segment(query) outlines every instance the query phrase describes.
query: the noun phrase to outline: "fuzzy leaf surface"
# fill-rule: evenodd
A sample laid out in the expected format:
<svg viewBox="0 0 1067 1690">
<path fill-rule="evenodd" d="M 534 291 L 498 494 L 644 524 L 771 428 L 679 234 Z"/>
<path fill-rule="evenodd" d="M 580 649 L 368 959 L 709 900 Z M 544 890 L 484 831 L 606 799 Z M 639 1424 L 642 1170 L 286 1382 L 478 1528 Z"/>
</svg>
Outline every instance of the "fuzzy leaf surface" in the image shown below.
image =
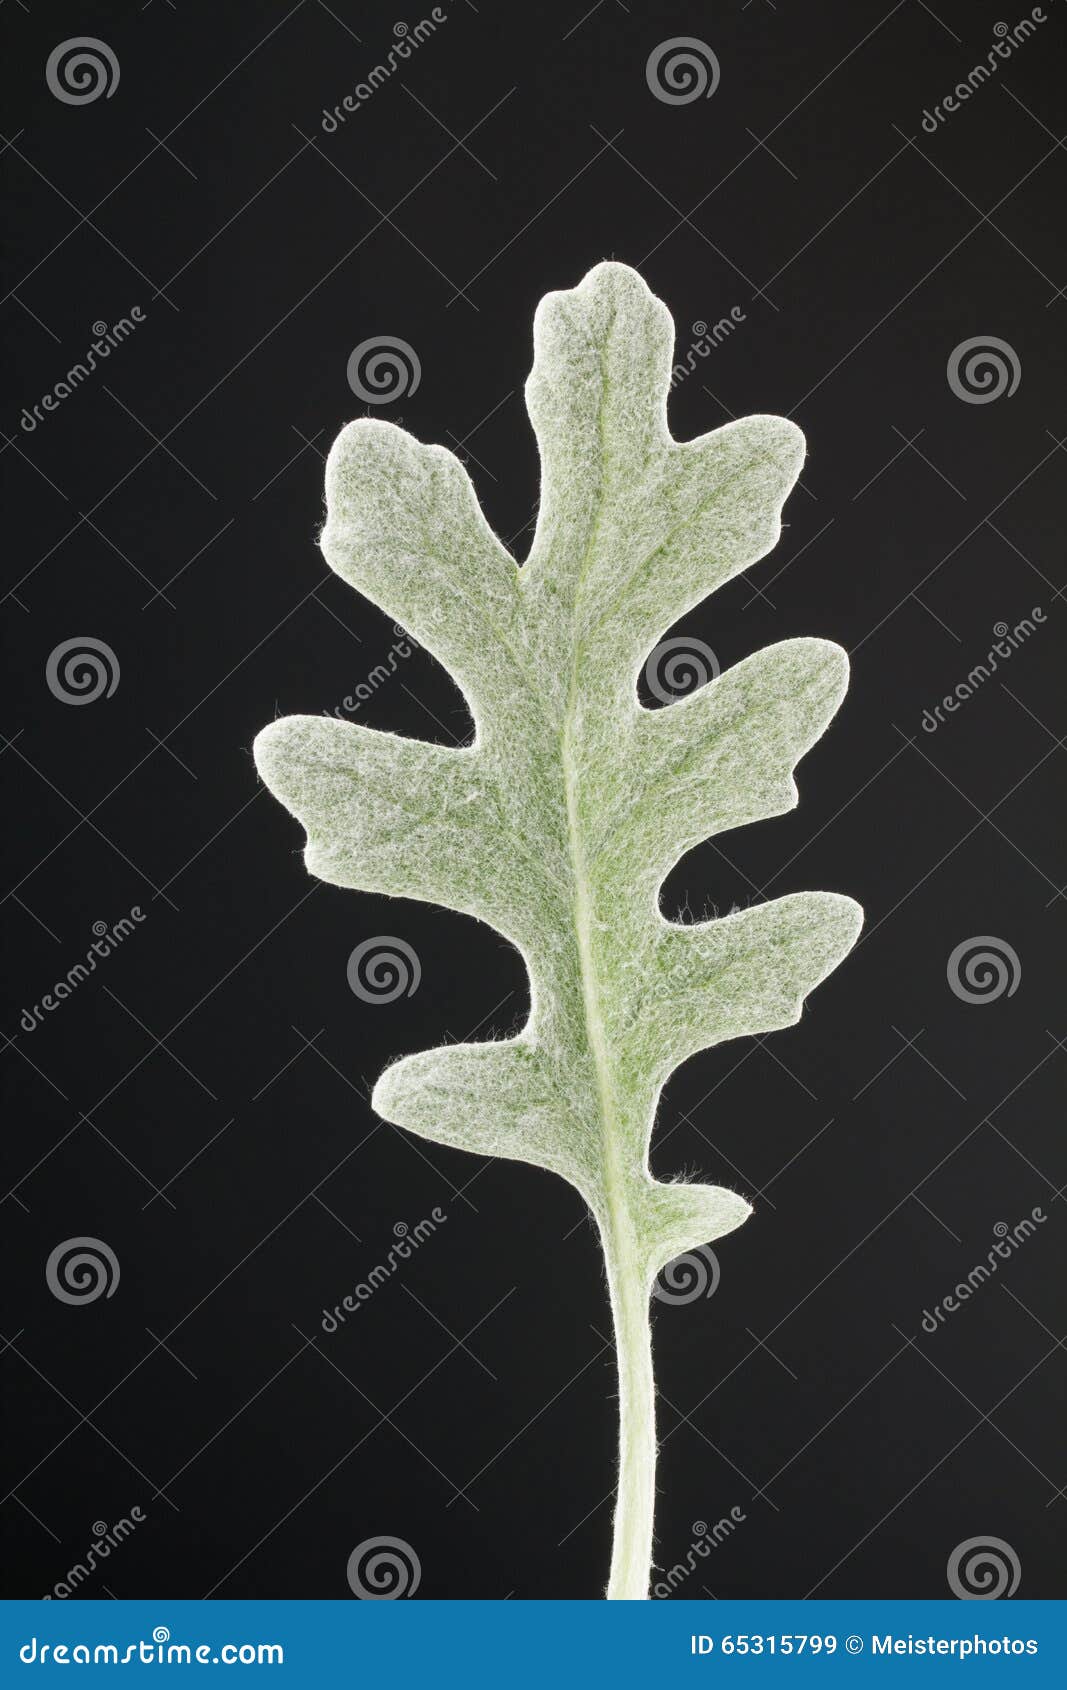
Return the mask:
<svg viewBox="0 0 1067 1690">
<path fill-rule="evenodd" d="M 725 1187 L 654 1182 L 647 1159 L 660 1088 L 680 1061 L 723 1040 L 786 1026 L 855 942 L 863 914 L 847 896 L 802 891 L 699 926 L 666 922 L 658 906 L 663 878 L 686 851 L 714 834 L 784 812 L 798 801 L 793 768 L 827 726 L 847 687 L 846 653 L 822 639 L 792 639 L 765 649 L 661 711 L 641 707 L 636 680 L 650 650 L 676 620 L 776 544 L 782 505 L 804 459 L 803 435 L 776 416 L 751 416 L 689 443 L 674 442 L 666 425 L 674 330 L 668 313 L 632 269 L 600 264 L 573 290 L 548 295 L 538 309 L 527 400 L 540 451 L 542 482 L 537 535 L 521 570 L 487 526 L 465 469 L 451 453 L 378 420 L 359 420 L 343 430 L 328 457 L 326 561 L 445 664 L 465 694 L 477 728 L 472 745 L 454 750 L 319 717 L 283 718 L 258 735 L 254 753 L 263 780 L 307 829 L 307 869 L 330 883 L 438 903 L 485 921 L 519 947 L 530 976 L 532 1013 L 516 1039 L 445 1047 L 402 1058 L 379 1078 L 372 1101 L 384 1118 L 441 1143 L 541 1165 L 572 1181 L 592 1207 L 609 1251 L 623 1252 L 650 1277 L 671 1257 L 730 1231 L 750 1212 L 747 1202 Z"/>
</svg>

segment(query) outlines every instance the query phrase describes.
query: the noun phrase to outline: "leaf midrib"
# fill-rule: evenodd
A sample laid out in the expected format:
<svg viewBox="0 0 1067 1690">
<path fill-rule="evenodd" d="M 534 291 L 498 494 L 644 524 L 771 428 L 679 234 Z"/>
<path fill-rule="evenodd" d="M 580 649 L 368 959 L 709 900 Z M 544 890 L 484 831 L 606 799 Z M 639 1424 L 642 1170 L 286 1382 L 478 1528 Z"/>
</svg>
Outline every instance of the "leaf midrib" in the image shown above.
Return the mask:
<svg viewBox="0 0 1067 1690">
<path fill-rule="evenodd" d="M 608 457 L 604 420 L 609 390 L 605 356 L 617 313 L 613 310 L 598 352 L 602 388 L 597 413 L 601 471 L 595 514 L 577 577 L 572 607 L 575 626 L 569 682 L 560 737 L 560 755 L 564 784 L 568 844 L 574 892 L 573 907 L 587 1043 L 593 1063 L 599 1100 L 604 1204 L 611 1238 L 605 1238 L 605 1251 L 626 1254 L 634 1229 L 626 1194 L 625 1172 L 621 1162 L 618 1114 L 614 1091 L 614 1076 L 601 1006 L 601 996 L 594 952 L 590 883 L 579 813 L 578 778 L 574 748 L 574 730 L 579 691 L 579 673 L 584 647 L 577 628 L 581 592 L 595 551 L 605 500 L 605 488 L 608 477 Z"/>
</svg>

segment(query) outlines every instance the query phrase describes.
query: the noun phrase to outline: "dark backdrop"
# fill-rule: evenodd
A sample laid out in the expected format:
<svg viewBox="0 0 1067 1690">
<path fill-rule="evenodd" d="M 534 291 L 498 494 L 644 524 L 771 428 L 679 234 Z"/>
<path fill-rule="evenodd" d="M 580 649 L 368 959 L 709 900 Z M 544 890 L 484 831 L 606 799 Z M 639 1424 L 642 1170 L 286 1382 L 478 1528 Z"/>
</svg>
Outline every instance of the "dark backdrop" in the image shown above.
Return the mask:
<svg viewBox="0 0 1067 1690">
<path fill-rule="evenodd" d="M 77 1589 L 83 1595 L 349 1596 L 348 1555 L 367 1538 L 399 1537 L 421 1563 L 420 1597 L 597 1595 L 607 1572 L 613 1461 L 613 1373 L 597 1248 L 574 1193 L 544 1173 L 429 1146 L 375 1120 L 368 1086 L 397 1053 L 522 1025 L 527 989 L 518 957 L 486 928 L 439 909 L 340 892 L 305 878 L 299 829 L 257 784 L 249 745 L 276 712 L 331 710 L 390 658 L 390 622 L 329 574 L 316 549 L 324 449 L 362 404 L 345 376 L 355 346 L 388 334 L 414 349 L 421 381 L 374 412 L 461 453 L 497 530 L 524 554 L 538 481 L 522 398 L 535 302 L 609 255 L 634 263 L 673 311 L 683 352 L 735 306 L 732 327 L 671 396 L 672 427 L 683 439 L 751 410 L 786 412 L 806 429 L 811 455 L 776 552 L 684 622 L 727 665 L 770 641 L 815 632 L 850 648 L 854 682 L 838 721 L 802 767 L 799 810 L 696 850 L 669 878 L 665 905 L 697 914 L 809 886 L 851 892 L 867 907 L 864 940 L 792 1030 L 697 1056 L 667 1086 L 652 1161 L 736 1186 L 756 1203 L 752 1221 L 719 1246 L 715 1294 L 656 1309 L 661 1408 L 659 1560 L 684 1560 L 697 1526 L 736 1512 L 730 1535 L 678 1589 L 685 1596 L 942 1596 L 956 1546 L 994 1535 L 1019 1559 L 1023 1596 L 1058 1593 L 1052 1546 L 1064 1525 L 1062 853 L 1062 390 L 1062 4 L 931 134 L 921 123 L 1017 19 L 996 0 L 726 0 L 714 6 L 450 4 L 439 27 L 331 134 L 321 118 L 384 60 L 402 19 L 384 4 L 155 4 L 4 7 L 7 178 L 14 211 L 3 317 L 14 366 L 5 401 L 7 675 L 14 687 L 0 760 L 8 796 L 4 1387 L 12 1424 L 2 1458 L 12 1594 L 43 1594 L 135 1507 L 145 1519 Z M 463 699 L 419 651 L 363 691 L 354 719 L 449 744 L 469 731 Z M 368 1004 L 348 987 L 349 953 L 381 934 L 404 939 L 422 964 L 414 996 Z M 714 95 L 672 105 L 651 92 L 645 66 L 658 44 L 686 35 L 714 52 L 722 75 Z M 45 82 L 51 49 L 83 33 L 106 41 L 120 69 L 110 96 L 67 104 Z M 48 1286 L 49 1253 L 81 1236 L 109 1247 L 111 1294 L 66 1304 Z M 437 1206 L 448 1220 L 335 1335 L 320 1319 Z M 932 1334 L 921 1321 L 1036 1206 L 1045 1218 Z M 32 432 L 19 419 L 123 316 L 134 329 Z M 71 705 L 57 646 L 89 637 L 114 691 Z M 1014 393 L 949 382 L 952 353 L 975 336 L 994 346 Z M 52 1012 L 32 1008 L 123 917 L 133 930 Z M 949 957 L 974 938 L 1003 959 L 971 1002 L 950 986 Z M 1010 655 L 930 732 L 923 717 L 982 663 L 1005 623 Z"/>
</svg>

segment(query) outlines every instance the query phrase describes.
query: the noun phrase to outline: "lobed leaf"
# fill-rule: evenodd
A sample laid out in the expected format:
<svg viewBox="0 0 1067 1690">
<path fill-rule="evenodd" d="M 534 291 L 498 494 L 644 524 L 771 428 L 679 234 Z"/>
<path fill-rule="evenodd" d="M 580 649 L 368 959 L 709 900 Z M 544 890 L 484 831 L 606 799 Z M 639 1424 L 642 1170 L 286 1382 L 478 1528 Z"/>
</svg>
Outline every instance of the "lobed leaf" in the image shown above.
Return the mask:
<svg viewBox="0 0 1067 1690">
<path fill-rule="evenodd" d="M 521 570 L 487 526 L 466 472 L 452 454 L 374 419 L 354 422 L 329 453 L 323 551 L 331 567 L 397 619 L 449 669 L 468 699 L 477 728 L 473 745 L 456 751 L 325 719 L 298 716 L 273 723 L 255 741 L 260 775 L 307 829 L 308 871 L 339 885 L 428 900 L 483 919 L 518 945 L 531 978 L 531 1019 L 517 1040 L 447 1047 L 403 1058 L 378 1080 L 373 1105 L 389 1120 L 442 1143 L 539 1164 L 572 1181 L 588 1200 L 606 1238 L 625 1232 L 650 1275 L 672 1255 L 732 1229 L 749 1206 L 723 1187 L 656 1183 L 648 1171 L 648 1145 L 661 1086 L 681 1060 L 722 1040 L 785 1026 L 856 939 L 862 912 L 848 897 L 802 892 L 693 928 L 663 921 L 657 893 L 672 864 L 701 840 L 793 807 L 795 764 L 826 728 L 848 684 L 845 652 L 822 639 L 792 639 L 758 652 L 685 699 L 652 713 L 639 706 L 635 681 L 650 647 L 683 613 L 775 545 L 783 502 L 803 461 L 803 436 L 790 421 L 751 416 L 690 443 L 675 443 L 666 424 L 673 341 L 670 315 L 629 268 L 599 264 L 576 289 L 549 295 L 539 306 L 527 399 L 542 462 L 541 505 L 531 555 Z"/>
</svg>

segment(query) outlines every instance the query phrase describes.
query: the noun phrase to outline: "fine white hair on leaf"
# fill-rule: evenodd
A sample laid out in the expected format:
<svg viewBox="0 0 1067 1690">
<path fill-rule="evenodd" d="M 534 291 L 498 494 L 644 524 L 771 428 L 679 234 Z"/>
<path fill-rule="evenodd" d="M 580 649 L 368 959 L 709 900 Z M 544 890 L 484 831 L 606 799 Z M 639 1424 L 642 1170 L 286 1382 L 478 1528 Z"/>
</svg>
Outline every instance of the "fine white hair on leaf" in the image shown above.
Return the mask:
<svg viewBox="0 0 1067 1690">
<path fill-rule="evenodd" d="M 806 449 L 799 428 L 778 416 L 750 416 L 684 444 L 671 439 L 666 410 L 673 350 L 672 318 L 634 271 L 619 263 L 599 263 L 575 289 L 549 294 L 537 309 L 527 401 L 542 461 L 539 517 L 530 556 L 521 569 L 488 527 L 465 469 L 453 454 L 377 419 L 345 427 L 329 453 L 323 551 L 330 566 L 404 627 L 452 673 L 476 722 L 473 744 L 454 750 L 322 717 L 285 717 L 260 732 L 254 750 L 260 776 L 307 830 L 307 870 L 338 886 L 434 902 L 483 920 L 516 944 L 530 976 L 531 1016 L 516 1038 L 429 1050 L 395 1062 L 377 1081 L 372 1104 L 385 1119 L 442 1144 L 548 1167 L 578 1187 L 599 1224 L 615 1321 L 620 1373 L 620 1472 L 610 1596 L 647 1596 L 655 1448 L 647 1305 L 653 1278 L 668 1260 L 736 1229 L 751 1207 L 730 1188 L 653 1180 L 647 1158 L 661 1086 L 686 1057 L 725 1040 L 788 1026 L 799 1019 L 805 997 L 850 951 L 863 919 L 856 902 L 833 892 L 797 892 L 715 920 L 684 926 L 663 919 L 658 900 L 664 877 L 687 850 L 720 832 L 782 813 L 797 804 L 794 766 L 827 727 L 848 686 L 846 653 L 825 639 L 794 638 L 764 649 L 662 710 L 643 708 L 636 681 L 652 647 L 681 616 L 772 548 Z"/>
</svg>

